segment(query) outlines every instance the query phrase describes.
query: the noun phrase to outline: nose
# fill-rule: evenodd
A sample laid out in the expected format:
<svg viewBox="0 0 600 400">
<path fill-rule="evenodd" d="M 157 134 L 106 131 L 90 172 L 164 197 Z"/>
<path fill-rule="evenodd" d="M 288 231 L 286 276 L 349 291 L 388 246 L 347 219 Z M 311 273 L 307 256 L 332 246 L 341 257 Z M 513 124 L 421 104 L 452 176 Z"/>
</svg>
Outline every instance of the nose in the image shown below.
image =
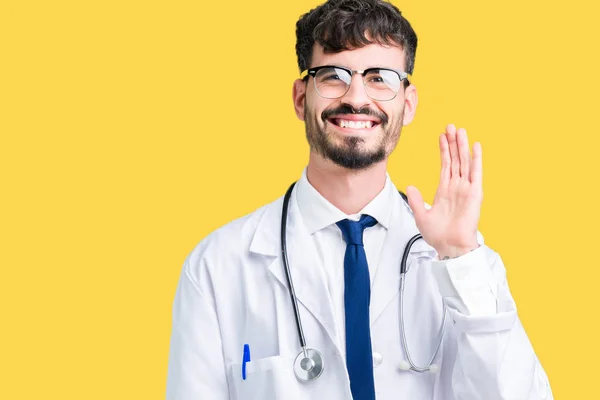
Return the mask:
<svg viewBox="0 0 600 400">
<path fill-rule="evenodd" d="M 349 88 L 345 95 L 340 99 L 342 103 L 352 106 L 354 110 L 359 110 L 364 107 L 371 105 L 372 99 L 366 94 L 366 88 L 364 85 L 362 76 L 355 72 L 352 76 Z"/>
</svg>

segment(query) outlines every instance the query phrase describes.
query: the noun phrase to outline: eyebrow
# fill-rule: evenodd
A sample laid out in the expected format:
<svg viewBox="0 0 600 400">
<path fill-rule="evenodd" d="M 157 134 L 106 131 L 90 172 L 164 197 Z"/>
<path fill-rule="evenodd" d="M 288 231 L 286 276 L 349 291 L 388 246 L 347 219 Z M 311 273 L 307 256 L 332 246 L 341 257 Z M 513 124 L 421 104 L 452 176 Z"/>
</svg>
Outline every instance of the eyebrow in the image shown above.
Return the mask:
<svg viewBox="0 0 600 400">
<path fill-rule="evenodd" d="M 369 66 L 365 68 L 360 69 L 356 68 L 354 68 L 340 64 L 333 63 L 331 64 L 324 64 L 322 65 L 327 65 L 335 67 L 341 67 L 353 70 L 355 69 L 360 70 L 364 70 L 377 68 L 381 68 L 395 70 L 396 68 L 389 66 L 385 66 L 377 65 Z M 315 68 L 316 67 L 312 67 L 308 69 Z"/>
</svg>

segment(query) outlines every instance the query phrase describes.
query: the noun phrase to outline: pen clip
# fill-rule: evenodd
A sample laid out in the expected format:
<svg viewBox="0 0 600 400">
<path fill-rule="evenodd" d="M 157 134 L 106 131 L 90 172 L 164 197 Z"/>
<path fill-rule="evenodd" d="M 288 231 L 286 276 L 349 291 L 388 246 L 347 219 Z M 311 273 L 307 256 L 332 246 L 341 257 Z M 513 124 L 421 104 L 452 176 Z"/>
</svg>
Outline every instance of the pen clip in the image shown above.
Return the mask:
<svg viewBox="0 0 600 400">
<path fill-rule="evenodd" d="M 251 361 L 250 351 L 249 344 L 244 344 L 243 352 L 242 367 L 242 379 L 246 381 L 246 363 Z"/>
</svg>

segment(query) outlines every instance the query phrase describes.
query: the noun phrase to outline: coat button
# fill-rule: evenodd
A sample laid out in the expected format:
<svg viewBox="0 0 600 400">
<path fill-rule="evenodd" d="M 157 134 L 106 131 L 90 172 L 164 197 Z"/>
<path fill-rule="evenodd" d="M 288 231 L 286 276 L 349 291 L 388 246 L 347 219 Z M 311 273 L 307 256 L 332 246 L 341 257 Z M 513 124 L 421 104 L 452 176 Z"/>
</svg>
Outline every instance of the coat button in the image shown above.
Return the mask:
<svg viewBox="0 0 600 400">
<path fill-rule="evenodd" d="M 373 361 L 374 367 L 377 367 L 381 365 L 383 361 L 383 356 L 379 353 L 375 352 L 374 354 L 373 352 Z"/>
</svg>

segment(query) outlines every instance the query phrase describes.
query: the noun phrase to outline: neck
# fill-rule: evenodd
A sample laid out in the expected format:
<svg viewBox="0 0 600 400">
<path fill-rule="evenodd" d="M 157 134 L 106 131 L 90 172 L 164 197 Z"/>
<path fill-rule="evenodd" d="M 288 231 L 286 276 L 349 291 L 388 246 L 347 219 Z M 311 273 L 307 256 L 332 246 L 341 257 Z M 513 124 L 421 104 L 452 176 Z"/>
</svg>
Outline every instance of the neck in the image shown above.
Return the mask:
<svg viewBox="0 0 600 400">
<path fill-rule="evenodd" d="M 365 169 L 357 170 L 350 170 L 339 166 L 317 154 L 311 152 L 306 172 L 308 181 L 321 195 L 337 208 L 346 214 L 356 214 L 377 196 L 383 190 L 386 180 L 387 159 Z"/>
</svg>

